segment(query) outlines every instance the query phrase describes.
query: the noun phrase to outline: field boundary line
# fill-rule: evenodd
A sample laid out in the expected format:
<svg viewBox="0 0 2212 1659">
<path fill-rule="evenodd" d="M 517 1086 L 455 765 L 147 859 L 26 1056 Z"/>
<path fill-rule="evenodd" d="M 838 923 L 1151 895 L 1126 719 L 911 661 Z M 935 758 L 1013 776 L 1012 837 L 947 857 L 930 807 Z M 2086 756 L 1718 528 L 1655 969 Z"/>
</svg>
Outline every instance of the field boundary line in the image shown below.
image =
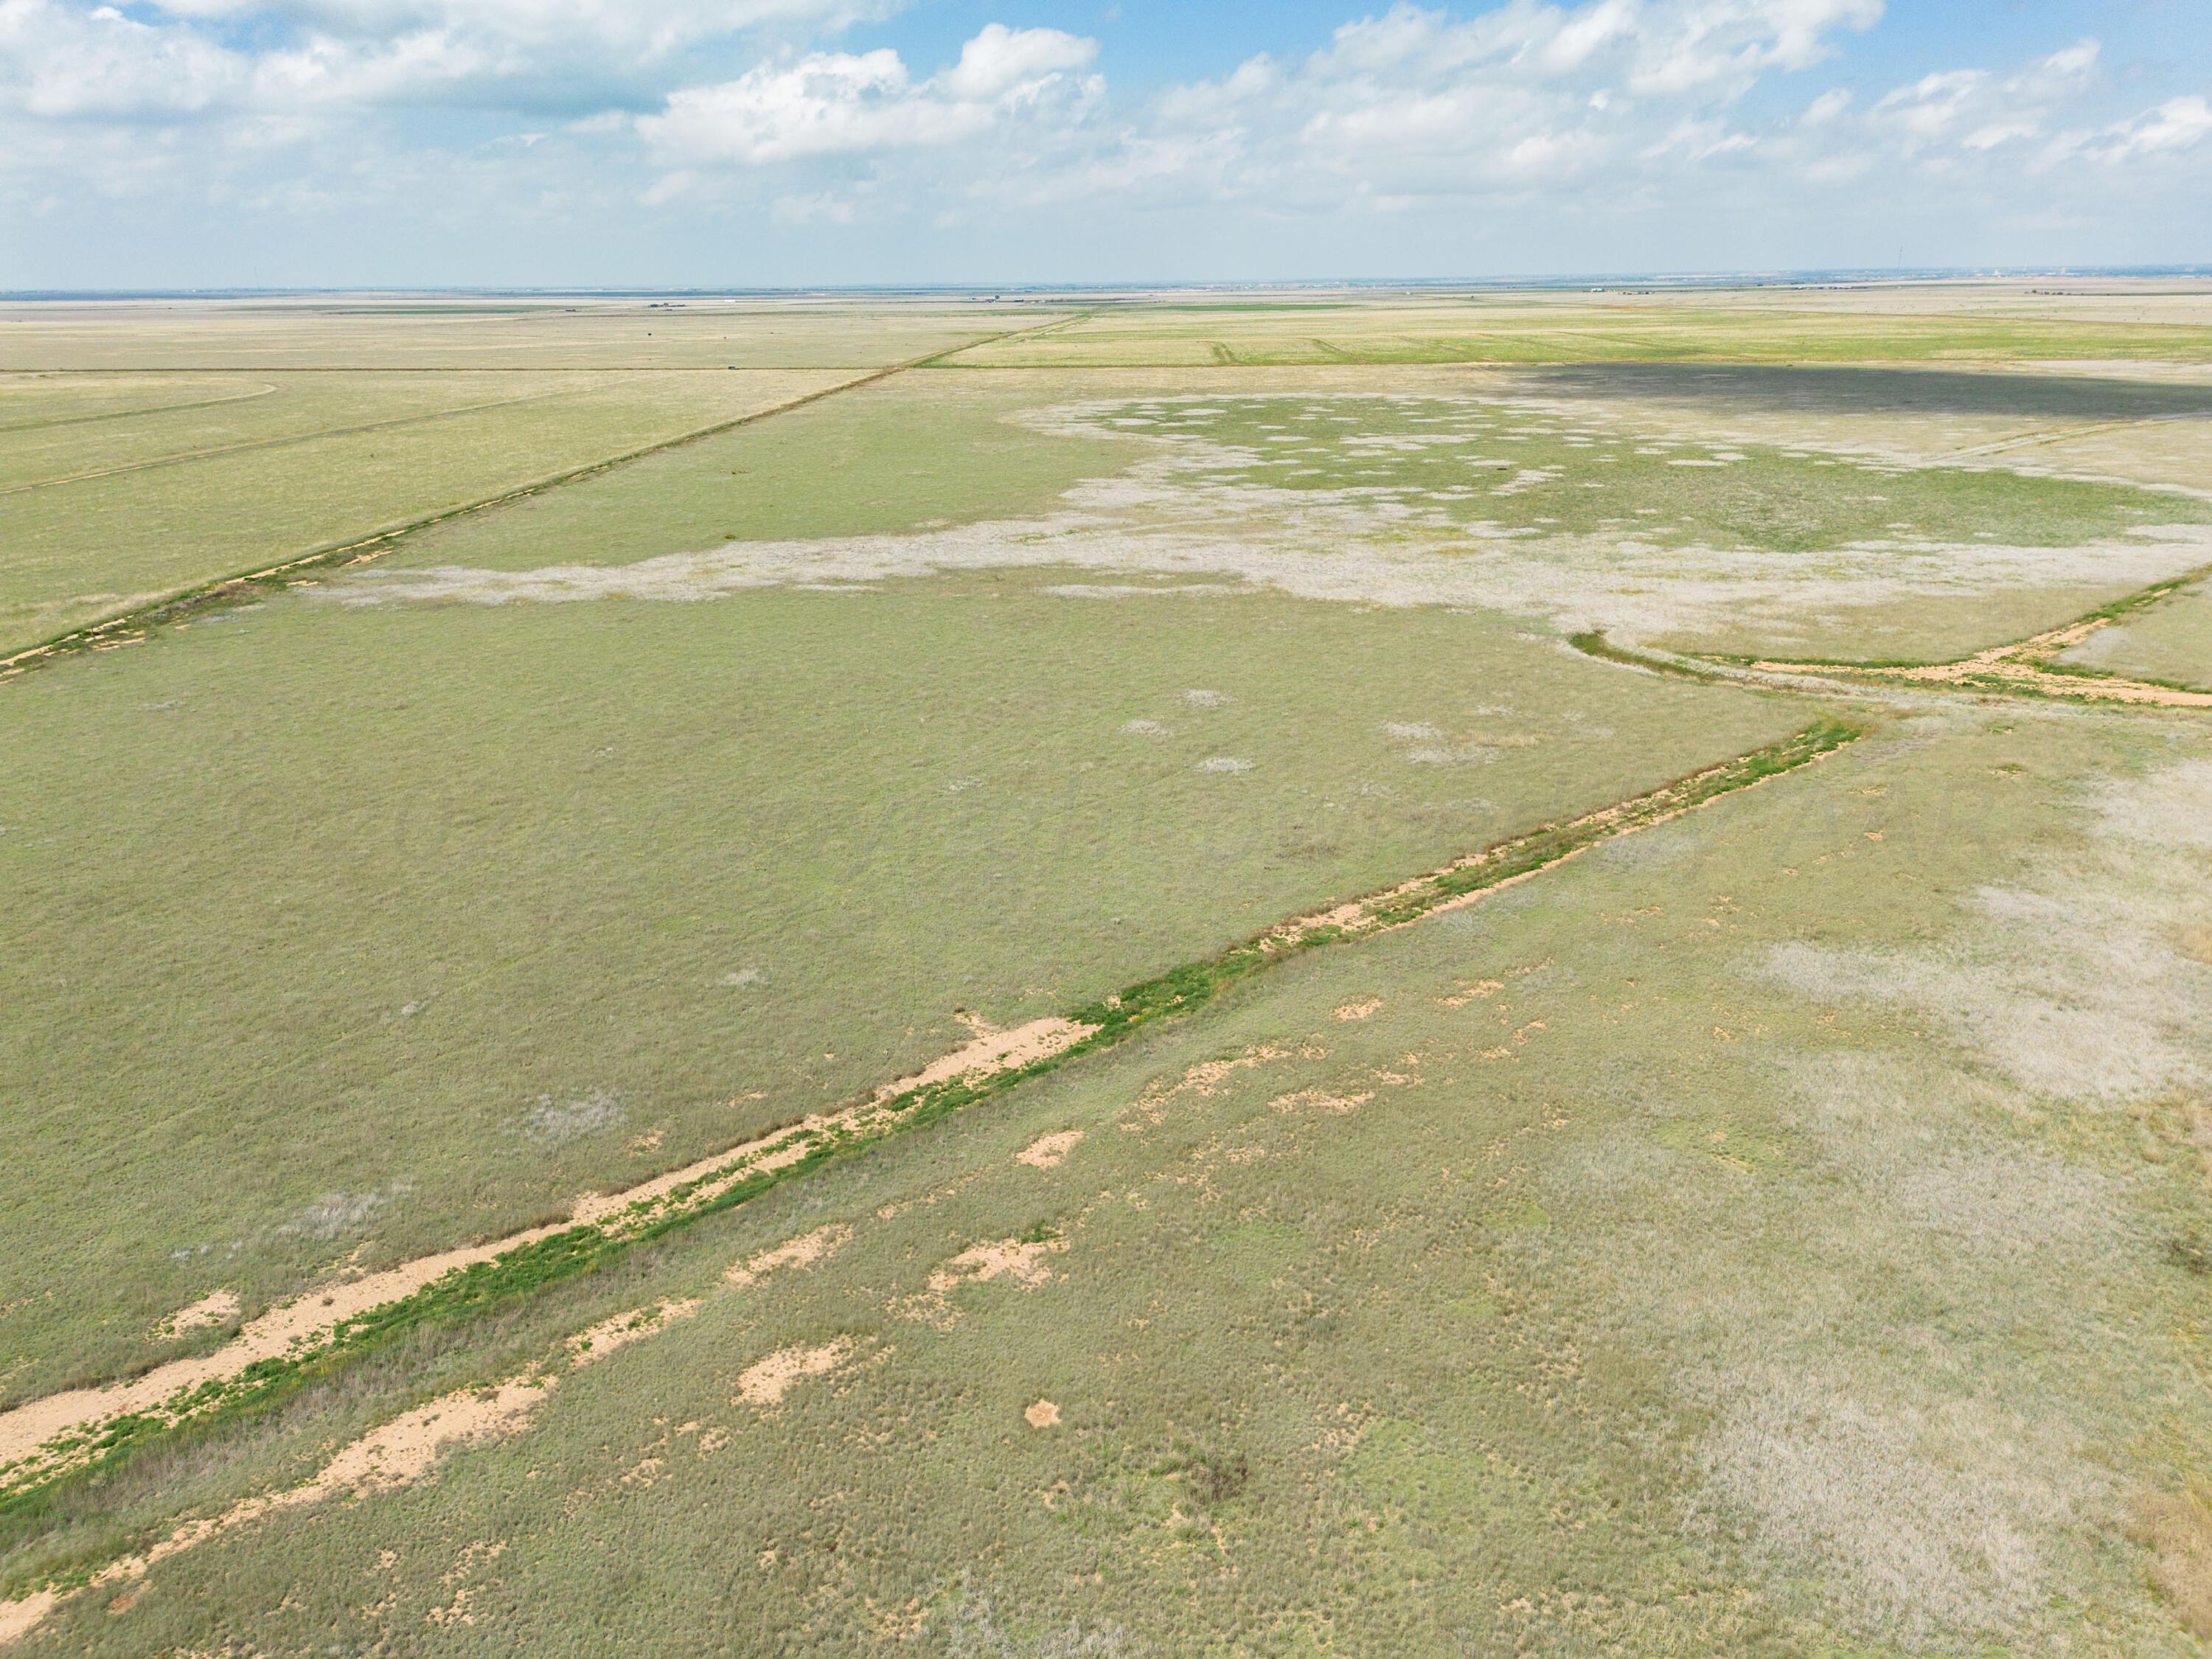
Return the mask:
<svg viewBox="0 0 2212 1659">
<path fill-rule="evenodd" d="M 89 471 L 0 487 L 0 498 L 222 457 L 422 423 L 574 395 L 585 388 L 566 386 L 496 400 L 276 437 L 245 441 L 198 451 L 180 452 Z"/>
<path fill-rule="evenodd" d="M 304 571 L 369 562 L 392 551 L 403 539 L 434 526 L 498 508 L 658 454 L 789 413 L 832 397 L 872 386 L 912 370 L 932 367 L 953 352 L 1057 326 L 1073 319 L 1058 318 L 1045 325 L 948 347 L 812 391 L 767 407 L 560 471 L 483 497 L 390 524 L 366 536 L 324 545 L 253 570 L 197 583 L 96 623 L 87 624 L 0 658 L 0 683 L 16 678 L 33 666 L 85 650 L 112 649 L 143 641 L 148 629 L 241 598 L 273 582 L 290 580 Z"/>
<path fill-rule="evenodd" d="M 275 393 L 278 388 L 273 382 L 252 391 L 173 404 L 34 421 L 0 428 L 0 439 L 18 433 L 40 431 L 211 407 L 252 400 Z M 40 371 L 0 370 L 0 379 L 14 374 L 35 374 Z M 165 371 L 132 371 L 160 374 Z"/>
<path fill-rule="evenodd" d="M 109 1468 L 179 1428 L 256 1410 L 423 1326 L 456 1321 L 598 1267 L 619 1254 L 738 1205 L 826 1164 L 990 1099 L 1090 1053 L 1117 1045 L 1152 1025 L 1193 1015 L 1246 979 L 1310 951 L 1375 937 L 1528 879 L 1602 842 L 1653 826 L 1821 759 L 1865 735 L 1868 727 L 1826 716 L 1779 740 L 1572 819 L 1539 825 L 1406 881 L 1277 924 L 1212 956 L 1191 962 L 1064 1015 L 980 1037 L 916 1073 L 830 1112 L 801 1119 L 615 1194 L 586 1196 L 565 1220 L 404 1264 L 374 1278 L 391 1299 L 342 1285 L 313 1288 L 262 1316 L 214 1354 L 171 1363 L 137 1379 L 46 1396 L 0 1414 L 0 1516 L 39 1506 L 58 1482 Z M 325 1316 L 324 1296 L 347 1298 Z"/>
</svg>

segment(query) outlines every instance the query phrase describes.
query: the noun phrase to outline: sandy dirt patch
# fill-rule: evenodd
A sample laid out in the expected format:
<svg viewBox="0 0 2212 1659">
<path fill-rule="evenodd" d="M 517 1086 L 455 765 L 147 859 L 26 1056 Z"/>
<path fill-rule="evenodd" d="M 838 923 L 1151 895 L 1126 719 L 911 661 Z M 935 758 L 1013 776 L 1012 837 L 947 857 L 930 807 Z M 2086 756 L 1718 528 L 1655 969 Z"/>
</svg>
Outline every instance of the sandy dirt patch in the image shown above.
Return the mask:
<svg viewBox="0 0 2212 1659">
<path fill-rule="evenodd" d="M 235 1293 L 228 1290 L 218 1290 L 183 1309 L 157 1324 L 152 1334 L 155 1340 L 173 1340 L 197 1330 L 222 1326 L 236 1319 L 240 1310 L 240 1303 Z"/>
<path fill-rule="evenodd" d="M 1016 1155 L 1016 1161 L 1040 1170 L 1056 1168 L 1084 1138 L 1084 1131 L 1072 1130 L 1042 1136 Z"/>
<path fill-rule="evenodd" d="M 849 1226 L 836 1224 L 822 1227 L 760 1252 L 725 1271 L 725 1282 L 739 1288 L 750 1287 L 781 1267 L 811 1266 L 849 1240 L 853 1232 Z"/>
<path fill-rule="evenodd" d="M 941 1295 L 966 1282 L 989 1282 L 1006 1277 L 1025 1289 L 1036 1289 L 1053 1278 L 1047 1258 L 1066 1249 L 1066 1242 L 1056 1239 L 1025 1241 L 1008 1239 L 975 1245 L 957 1255 L 929 1276 L 930 1290 Z"/>
<path fill-rule="evenodd" d="M 270 1311 L 247 1324 L 236 1338 L 211 1354 L 171 1361 L 130 1381 L 102 1388 L 69 1390 L 28 1402 L 0 1416 L 0 1468 L 27 1457 L 55 1436 L 120 1414 L 154 1410 L 179 1391 L 233 1378 L 259 1360 L 281 1358 L 297 1345 L 319 1339 L 346 1319 L 412 1294 L 451 1272 L 492 1259 L 504 1252 L 542 1239 L 562 1229 L 548 1225 L 491 1243 L 440 1253 L 388 1271 L 331 1285 Z"/>
<path fill-rule="evenodd" d="M 1368 998 L 1346 1003 L 1333 1010 L 1334 1018 L 1342 1021 L 1363 1021 L 1370 1018 L 1382 1007 L 1382 1000 L 1376 998 Z"/>
<path fill-rule="evenodd" d="M 1277 1097 L 1268 1103 L 1270 1109 L 1281 1114 L 1304 1109 L 1317 1109 L 1337 1115 L 1349 1114 L 1375 1098 L 1371 1091 L 1347 1096 L 1316 1087 Z"/>
<path fill-rule="evenodd" d="M 1176 1098 L 1188 1095 L 1210 1099 L 1222 1093 L 1228 1079 L 1236 1073 L 1289 1058 L 1293 1051 L 1270 1043 L 1253 1046 L 1237 1056 L 1199 1063 L 1188 1068 L 1177 1081 L 1149 1087 L 1124 1115 L 1123 1128 L 1133 1129 L 1138 1126 L 1127 1120 L 1132 1113 L 1156 1126 L 1164 1121 L 1165 1108 Z"/>
<path fill-rule="evenodd" d="M 738 1401 L 766 1409 L 776 1406 L 791 1389 L 802 1381 L 828 1375 L 847 1364 L 854 1351 L 850 1339 L 841 1337 L 828 1343 L 811 1347 L 795 1346 L 778 1350 L 746 1369 L 738 1380 Z"/>
<path fill-rule="evenodd" d="M 571 1370 L 596 1363 L 623 1347 L 665 1330 L 669 1325 L 694 1315 L 702 1304 L 697 1298 L 650 1306 L 609 1318 L 570 1338 L 566 1346 Z"/>
<path fill-rule="evenodd" d="M 1039 1019 L 1004 1032 L 987 1031 L 910 1077 L 885 1086 L 876 1097 L 879 1104 L 917 1089 L 975 1073 L 1014 1069 L 1059 1054 L 1089 1033 L 1089 1029 L 1057 1017 Z"/>
<path fill-rule="evenodd" d="M 1025 1408 L 1024 1413 L 1024 1419 L 1033 1429 L 1042 1430 L 1056 1426 L 1060 1419 L 1060 1407 L 1048 1400 L 1040 1399 Z"/>
<path fill-rule="evenodd" d="M 311 1482 L 283 1496 L 288 1504 L 308 1502 L 343 1488 L 387 1489 L 412 1483 L 425 1475 L 446 1449 L 454 1445 L 500 1437 L 519 1427 L 547 1395 L 548 1385 L 541 1379 L 513 1379 L 489 1389 L 465 1391 L 445 1396 L 388 1423 L 341 1451 Z"/>
<path fill-rule="evenodd" d="M 1054 1278 L 1048 1258 L 1067 1249 L 1066 1241 L 1052 1238 L 1027 1241 L 1010 1238 L 975 1244 L 953 1256 L 930 1273 L 924 1291 L 892 1304 L 892 1310 L 902 1317 L 919 1321 L 940 1330 L 951 1328 L 960 1316 L 951 1302 L 951 1293 L 963 1285 L 1006 1279 L 1026 1291 L 1040 1288 Z"/>
<path fill-rule="evenodd" d="M 1454 1009 L 1464 1006 L 1471 1001 L 1486 1000 L 1504 988 L 1503 981 L 1492 978 L 1469 983 L 1462 981 L 1463 989 L 1454 995 L 1440 999 L 1442 1006 Z"/>
<path fill-rule="evenodd" d="M 59 1602 L 60 1597 L 52 1590 L 42 1590 L 19 1600 L 0 1603 L 0 1647 L 10 1644 L 36 1626 Z"/>
</svg>

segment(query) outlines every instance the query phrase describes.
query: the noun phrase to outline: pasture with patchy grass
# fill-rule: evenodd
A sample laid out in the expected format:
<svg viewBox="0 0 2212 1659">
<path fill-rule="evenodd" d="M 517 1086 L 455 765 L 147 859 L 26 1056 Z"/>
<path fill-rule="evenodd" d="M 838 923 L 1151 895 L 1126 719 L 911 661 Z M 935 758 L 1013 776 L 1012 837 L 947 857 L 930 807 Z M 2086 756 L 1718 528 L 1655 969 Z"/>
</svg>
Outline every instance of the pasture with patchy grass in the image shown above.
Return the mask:
<svg viewBox="0 0 2212 1659">
<path fill-rule="evenodd" d="M 2192 1655 L 2212 1624 L 2212 651 L 2201 581 L 2212 560 L 2212 296 L 2149 285 L 2133 304 L 1998 285 L 1796 293 L 1097 295 L 1036 300 L 19 306 L 0 368 L 0 1647 L 15 1653 L 1462 1654 Z"/>
</svg>

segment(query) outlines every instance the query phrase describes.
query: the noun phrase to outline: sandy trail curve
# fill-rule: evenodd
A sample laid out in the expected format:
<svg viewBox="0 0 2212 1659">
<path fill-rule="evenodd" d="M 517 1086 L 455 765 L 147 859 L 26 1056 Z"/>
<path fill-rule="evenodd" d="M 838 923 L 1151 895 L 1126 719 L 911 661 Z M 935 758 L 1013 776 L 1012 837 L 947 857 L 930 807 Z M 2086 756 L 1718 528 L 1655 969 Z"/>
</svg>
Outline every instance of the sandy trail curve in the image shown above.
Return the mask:
<svg viewBox="0 0 2212 1659">
<path fill-rule="evenodd" d="M 2056 697 L 2166 708 L 2212 708 L 2212 694 L 2112 676 L 2065 673 L 2042 665 L 2049 655 L 2069 648 L 2114 623 L 2115 617 L 2101 616 L 2066 624 L 2010 645 L 1996 647 L 1956 662 L 1895 667 L 1759 659 L 1749 665 L 1759 672 L 1801 677 L 1949 686 L 1996 690 L 2016 688 Z"/>
</svg>

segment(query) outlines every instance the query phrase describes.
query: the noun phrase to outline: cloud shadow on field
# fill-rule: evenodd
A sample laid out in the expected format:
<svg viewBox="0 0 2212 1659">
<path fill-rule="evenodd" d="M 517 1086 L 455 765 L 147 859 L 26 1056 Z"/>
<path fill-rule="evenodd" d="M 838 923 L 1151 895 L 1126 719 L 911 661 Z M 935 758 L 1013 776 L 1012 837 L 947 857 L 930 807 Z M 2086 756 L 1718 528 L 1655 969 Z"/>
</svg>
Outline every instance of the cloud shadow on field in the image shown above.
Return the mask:
<svg viewBox="0 0 2212 1659">
<path fill-rule="evenodd" d="M 1934 414 L 2073 421 L 2212 417 L 2212 386 L 2165 385 L 2100 377 L 1911 368 L 1744 365 L 1724 367 L 1629 363 L 1580 365 L 1529 371 L 1528 381 L 1550 395 L 1605 400 L 1704 401 L 1758 412 Z"/>
</svg>

